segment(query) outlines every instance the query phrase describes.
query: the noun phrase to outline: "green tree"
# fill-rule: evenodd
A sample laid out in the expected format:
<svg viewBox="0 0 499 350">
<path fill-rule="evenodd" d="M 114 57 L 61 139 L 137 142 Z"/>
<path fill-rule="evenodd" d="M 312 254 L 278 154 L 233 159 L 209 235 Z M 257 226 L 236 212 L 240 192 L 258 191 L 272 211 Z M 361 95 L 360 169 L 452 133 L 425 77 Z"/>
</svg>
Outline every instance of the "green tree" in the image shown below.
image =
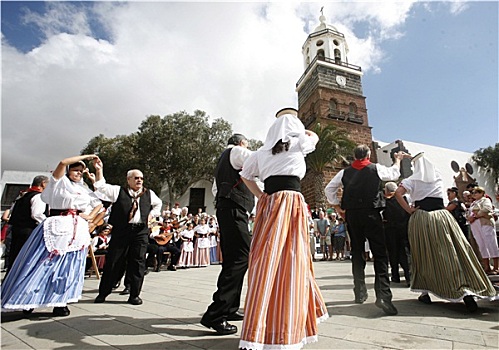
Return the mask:
<svg viewBox="0 0 499 350">
<path fill-rule="evenodd" d="M 222 119 L 216 119 L 210 124 L 205 112 L 197 110 L 191 115 L 183 111 L 168 115 L 162 118 L 158 116 L 151 116 L 142 122 L 137 133 L 136 154 L 144 172 L 149 174 L 148 181 L 150 188 L 161 189 L 162 185 L 167 184 L 170 202 L 179 197 L 193 184 L 202 179 L 211 180 L 218 157 L 225 147 L 228 139 L 232 133 L 232 128 L 230 124 Z"/>
<path fill-rule="evenodd" d="M 335 169 L 335 164 L 345 159 L 346 157 L 351 155 L 356 144 L 350 140 L 347 132 L 330 124 L 322 125 L 318 122 L 312 130 L 318 135 L 319 139 L 315 151 L 310 154 L 306 157 L 307 170 L 312 177 L 314 186 L 315 200 L 316 206 L 325 207 L 325 195 L 324 191 L 325 183 L 324 171 L 329 168 Z"/>
<path fill-rule="evenodd" d="M 499 143 L 496 143 L 494 147 L 490 146 L 486 148 L 480 148 L 479 150 L 475 151 L 472 157 L 473 161 L 474 161 L 487 172 L 491 173 L 494 179 L 495 186 L 497 186 L 499 179 Z"/>
<path fill-rule="evenodd" d="M 137 134 L 134 133 L 129 135 L 119 135 L 113 138 L 107 138 L 101 134 L 91 139 L 81 152 L 81 154 L 98 154 L 103 161 L 105 166 L 104 173 L 107 182 L 113 184 L 126 185 L 126 175 L 128 170 L 140 167 L 136 154 L 135 154 L 137 138 Z M 93 171 L 93 165 L 89 165 L 91 171 Z M 149 174 L 145 174 L 147 177 Z"/>
<path fill-rule="evenodd" d="M 259 148 L 263 146 L 263 142 L 259 140 L 253 139 L 249 139 L 248 142 L 248 149 L 255 151 L 259 149 Z"/>
</svg>

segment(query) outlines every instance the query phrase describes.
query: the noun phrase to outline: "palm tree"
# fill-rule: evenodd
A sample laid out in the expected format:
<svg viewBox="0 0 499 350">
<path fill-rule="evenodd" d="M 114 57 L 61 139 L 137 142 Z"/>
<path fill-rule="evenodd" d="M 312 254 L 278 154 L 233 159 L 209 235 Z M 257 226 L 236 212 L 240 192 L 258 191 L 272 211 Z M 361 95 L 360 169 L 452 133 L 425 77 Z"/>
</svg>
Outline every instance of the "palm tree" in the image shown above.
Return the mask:
<svg viewBox="0 0 499 350">
<path fill-rule="evenodd" d="M 312 130 L 319 136 L 319 141 L 314 152 L 306 156 L 307 170 L 312 178 L 314 189 L 316 206 L 325 207 L 324 180 L 325 180 L 324 171 L 328 168 L 335 169 L 335 163 L 346 160 L 346 157 L 351 155 L 356 144 L 348 138 L 348 134 L 345 130 L 337 128 L 335 125 L 330 124 L 322 125 L 318 122 Z"/>
</svg>

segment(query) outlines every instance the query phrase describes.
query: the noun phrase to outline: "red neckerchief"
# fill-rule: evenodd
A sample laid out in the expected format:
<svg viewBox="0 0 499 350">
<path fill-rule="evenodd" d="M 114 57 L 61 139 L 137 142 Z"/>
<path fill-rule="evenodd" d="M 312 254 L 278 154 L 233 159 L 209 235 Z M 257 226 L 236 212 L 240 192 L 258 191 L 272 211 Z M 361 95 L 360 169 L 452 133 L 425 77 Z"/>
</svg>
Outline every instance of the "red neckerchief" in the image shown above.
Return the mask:
<svg viewBox="0 0 499 350">
<path fill-rule="evenodd" d="M 354 169 L 359 170 L 360 170 L 369 165 L 370 164 L 371 164 L 370 160 L 367 158 L 360 160 L 354 160 L 354 161 L 351 165 Z"/>
<path fill-rule="evenodd" d="M 29 192 L 40 192 L 40 193 L 44 190 L 41 187 L 37 186 L 33 186 L 31 187 L 26 191 Z"/>
</svg>

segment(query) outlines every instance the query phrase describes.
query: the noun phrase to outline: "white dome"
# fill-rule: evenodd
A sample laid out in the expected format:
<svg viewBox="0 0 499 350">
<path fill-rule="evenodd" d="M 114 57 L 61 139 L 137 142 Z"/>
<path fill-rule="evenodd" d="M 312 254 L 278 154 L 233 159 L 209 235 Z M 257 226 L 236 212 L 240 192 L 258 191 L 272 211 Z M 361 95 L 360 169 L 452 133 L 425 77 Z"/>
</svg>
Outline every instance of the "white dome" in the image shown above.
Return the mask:
<svg viewBox="0 0 499 350">
<path fill-rule="evenodd" d="M 334 31 L 338 31 L 337 30 L 333 25 L 329 24 L 326 23 L 326 17 L 323 15 L 322 14 L 319 18 L 320 22 L 319 26 L 316 27 L 314 31 L 314 32 L 318 32 L 326 29 L 330 29 Z"/>
</svg>

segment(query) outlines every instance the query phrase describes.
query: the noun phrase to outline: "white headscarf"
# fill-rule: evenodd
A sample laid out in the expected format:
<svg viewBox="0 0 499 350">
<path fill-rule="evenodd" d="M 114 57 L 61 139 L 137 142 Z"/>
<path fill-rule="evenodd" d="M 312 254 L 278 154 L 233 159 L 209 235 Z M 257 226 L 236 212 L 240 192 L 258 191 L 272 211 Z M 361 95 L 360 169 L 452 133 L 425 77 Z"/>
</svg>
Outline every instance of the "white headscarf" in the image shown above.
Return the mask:
<svg viewBox="0 0 499 350">
<path fill-rule="evenodd" d="M 297 137 L 305 133 L 305 128 L 303 124 L 296 115 L 290 114 L 284 114 L 276 119 L 268 131 L 264 146 L 260 149 L 265 150 L 271 150 L 278 141 L 287 142 L 293 137 Z"/>
<path fill-rule="evenodd" d="M 416 180 L 428 183 L 432 183 L 441 178 L 439 171 L 435 167 L 427 158 L 425 158 L 423 153 L 419 154 L 421 155 L 417 155 L 413 161 L 413 168 L 414 166 L 413 174 L 408 179 Z"/>
</svg>

